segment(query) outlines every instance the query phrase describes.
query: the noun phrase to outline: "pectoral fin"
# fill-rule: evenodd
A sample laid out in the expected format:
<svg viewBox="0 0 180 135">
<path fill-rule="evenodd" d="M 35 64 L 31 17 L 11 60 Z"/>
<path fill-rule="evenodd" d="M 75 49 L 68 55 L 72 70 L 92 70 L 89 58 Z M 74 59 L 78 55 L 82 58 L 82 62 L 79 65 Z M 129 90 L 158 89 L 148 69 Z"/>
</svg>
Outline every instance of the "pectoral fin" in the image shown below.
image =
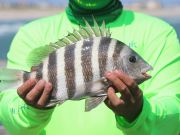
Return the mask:
<svg viewBox="0 0 180 135">
<path fill-rule="evenodd" d="M 93 109 L 99 105 L 101 103 L 108 97 L 106 96 L 102 96 L 100 97 L 91 97 L 86 99 L 85 102 L 85 112 L 87 112 Z"/>
</svg>

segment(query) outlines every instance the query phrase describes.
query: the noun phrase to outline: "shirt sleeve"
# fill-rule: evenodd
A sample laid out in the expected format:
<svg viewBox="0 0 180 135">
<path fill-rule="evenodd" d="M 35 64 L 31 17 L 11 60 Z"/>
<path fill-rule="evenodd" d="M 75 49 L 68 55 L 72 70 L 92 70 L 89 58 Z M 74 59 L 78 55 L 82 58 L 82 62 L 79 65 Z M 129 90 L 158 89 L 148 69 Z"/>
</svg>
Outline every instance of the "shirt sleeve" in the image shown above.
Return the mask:
<svg viewBox="0 0 180 135">
<path fill-rule="evenodd" d="M 161 28 L 156 28 L 156 32 L 152 26 L 153 31 L 147 36 L 146 45 L 144 48 L 144 58 L 153 66 L 154 70 L 150 73 L 153 77 L 151 79 L 144 83 L 142 88 L 144 95 L 144 100 L 143 107 L 142 111 L 138 117 L 133 123 L 129 123 L 122 117 L 116 115 L 117 127 L 125 133 L 123 134 L 132 135 L 177 135 L 180 131 L 180 71 L 180 46 L 175 30 L 167 24 L 157 25 Z M 154 35 L 151 38 L 150 35 Z"/>
<path fill-rule="evenodd" d="M 44 128 L 48 122 L 50 120 L 53 109 L 47 110 L 39 110 L 31 107 L 25 104 L 23 100 L 18 96 L 16 91 L 15 89 L 13 90 L 5 90 L 2 95 L 1 93 L 0 109 L 1 107 L 0 114 L 0 119 L 5 127 L 11 134 L 16 135 L 28 135 L 37 134 L 35 135 L 42 133 Z M 26 63 L 26 59 L 28 54 L 29 54 L 32 49 L 40 46 L 43 44 L 43 40 L 38 25 L 40 24 L 36 23 L 38 24 L 29 24 L 26 26 L 22 27 L 16 35 L 12 43 L 10 50 L 8 54 L 8 68 L 18 69 L 22 70 L 29 71 L 30 69 Z"/>
<path fill-rule="evenodd" d="M 0 96 L 0 118 L 1 122 L 8 131 L 10 134 L 17 135 L 39 135 L 44 133 L 43 128 L 46 126 L 50 119 L 53 111 L 53 109 L 44 110 L 40 110 L 33 108 L 29 106 L 22 100 L 21 100 L 17 94 L 16 90 L 12 89 L 13 90 L 6 90 L 6 91 L 1 93 Z"/>
<path fill-rule="evenodd" d="M 8 57 L 7 66 L 9 68 L 18 69 L 22 70 L 29 71 L 31 67 L 28 66 L 27 61 L 28 54 L 34 49 L 39 47 L 45 44 L 44 42 L 44 38 L 42 34 L 41 35 L 42 31 L 40 29 L 40 23 L 32 22 L 20 28 L 12 42 L 10 49 L 7 56 Z"/>
</svg>

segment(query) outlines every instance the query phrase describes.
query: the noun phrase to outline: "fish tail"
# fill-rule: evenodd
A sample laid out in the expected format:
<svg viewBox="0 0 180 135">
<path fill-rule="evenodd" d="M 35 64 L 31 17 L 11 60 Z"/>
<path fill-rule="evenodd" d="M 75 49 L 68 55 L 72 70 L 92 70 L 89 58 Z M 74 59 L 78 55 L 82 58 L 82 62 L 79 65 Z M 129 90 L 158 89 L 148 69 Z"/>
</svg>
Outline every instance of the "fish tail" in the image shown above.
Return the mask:
<svg viewBox="0 0 180 135">
<path fill-rule="evenodd" d="M 23 71 L 11 69 L 3 68 L 1 68 L 0 71 L 0 91 L 3 91 L 10 88 L 17 88 L 22 81 L 21 82 L 23 75 Z"/>
</svg>

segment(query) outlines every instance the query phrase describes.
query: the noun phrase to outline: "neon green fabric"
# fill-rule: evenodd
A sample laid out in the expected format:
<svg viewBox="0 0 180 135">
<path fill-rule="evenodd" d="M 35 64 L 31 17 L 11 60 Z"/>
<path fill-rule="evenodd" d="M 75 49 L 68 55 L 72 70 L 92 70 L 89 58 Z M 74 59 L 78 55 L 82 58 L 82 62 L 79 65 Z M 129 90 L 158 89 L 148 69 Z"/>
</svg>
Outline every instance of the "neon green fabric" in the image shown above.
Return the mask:
<svg viewBox="0 0 180 135">
<path fill-rule="evenodd" d="M 107 23 L 114 21 L 117 17 L 121 14 L 123 7 L 122 3 L 118 0 L 111 0 L 111 1 L 108 5 L 103 8 L 99 8 L 95 10 L 89 9 L 81 8 L 81 6 L 76 3 L 75 0 L 71 0 L 69 1 L 69 5 L 66 9 L 66 14 L 68 15 L 68 19 L 72 22 L 78 24 L 78 25 L 81 24 L 81 25 L 84 24 L 84 18 L 91 24 L 93 24 L 92 15 L 97 19 L 95 20 L 99 23 L 102 23 L 103 20 Z M 96 3 L 98 3 L 97 0 Z M 82 17 L 83 15 L 83 19 Z M 102 0 L 101 1 L 102 3 Z"/>
<path fill-rule="evenodd" d="M 100 0 L 69 0 L 70 2 L 73 1 L 77 4 L 82 8 L 87 9 L 97 9 L 105 7 L 105 6 L 111 2 L 113 1 L 111 0 L 102 0 L 104 1 Z"/>
<path fill-rule="evenodd" d="M 26 105 L 17 95 L 15 91 L 6 91 L 1 93 L 0 102 L 0 120 L 11 134 L 18 135 L 39 135 L 73 135 L 118 135 L 177 135 L 180 131 L 180 74 L 179 70 L 180 64 L 180 46 L 174 29 L 166 23 L 156 18 L 133 12 L 124 10 L 121 15 L 114 21 L 107 25 L 112 33 L 112 37 L 122 41 L 131 47 L 153 66 L 154 70 L 150 72 L 152 78 L 141 85 L 140 86 L 144 94 L 144 102 L 142 111 L 138 117 L 134 122 L 128 123 L 122 116 L 117 116 L 103 104 L 102 104 L 90 112 L 84 112 L 84 100 L 80 101 L 68 101 L 52 110 L 40 110 L 34 109 Z M 73 28 L 78 28 L 78 26 L 69 21 L 65 12 L 60 14 L 35 21 L 21 28 L 14 39 L 10 50 L 8 54 L 8 67 L 17 69 L 30 70 L 26 63 L 27 56 L 33 48 L 36 48 L 47 44 L 65 36 L 69 31 L 73 31 Z M 9 111 L 13 108 L 16 113 L 15 115 Z M 24 110 L 22 106 L 26 106 Z"/>
</svg>

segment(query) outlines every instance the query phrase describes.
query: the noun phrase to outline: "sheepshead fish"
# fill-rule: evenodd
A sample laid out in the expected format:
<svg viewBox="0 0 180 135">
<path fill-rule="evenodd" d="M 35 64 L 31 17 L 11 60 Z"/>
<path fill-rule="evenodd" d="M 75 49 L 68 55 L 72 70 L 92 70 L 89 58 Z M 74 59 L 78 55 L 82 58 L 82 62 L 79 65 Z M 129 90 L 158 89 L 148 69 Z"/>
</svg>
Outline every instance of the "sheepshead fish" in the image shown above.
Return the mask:
<svg viewBox="0 0 180 135">
<path fill-rule="evenodd" d="M 55 43 L 37 48 L 32 51 L 28 57 L 27 61 L 30 66 L 32 66 L 32 71 L 30 72 L 21 71 L 6 69 L 1 69 L 0 74 L 1 86 L 7 86 L 8 81 L 12 83 L 17 84 L 17 79 L 19 82 L 19 84 L 24 82 L 31 78 L 34 78 L 38 80 L 42 79 L 51 82 L 53 86 L 53 90 L 51 98 L 49 102 L 46 107 L 54 106 L 57 104 L 61 104 L 68 100 L 78 100 L 85 99 L 85 111 L 89 111 L 97 106 L 107 98 L 107 89 L 111 83 L 106 80 L 104 76 L 106 71 L 121 70 L 127 74 L 135 80 L 139 84 L 150 78 L 151 77 L 145 73 L 153 68 L 141 57 L 134 51 L 122 42 L 117 40 L 110 37 L 110 33 L 108 29 L 106 29 L 104 21 L 100 28 L 94 18 L 94 27 L 91 27 L 85 19 L 86 27 L 80 26 L 79 30 L 74 30 L 74 32 L 69 34 L 65 38 L 61 39 Z"/>
</svg>

